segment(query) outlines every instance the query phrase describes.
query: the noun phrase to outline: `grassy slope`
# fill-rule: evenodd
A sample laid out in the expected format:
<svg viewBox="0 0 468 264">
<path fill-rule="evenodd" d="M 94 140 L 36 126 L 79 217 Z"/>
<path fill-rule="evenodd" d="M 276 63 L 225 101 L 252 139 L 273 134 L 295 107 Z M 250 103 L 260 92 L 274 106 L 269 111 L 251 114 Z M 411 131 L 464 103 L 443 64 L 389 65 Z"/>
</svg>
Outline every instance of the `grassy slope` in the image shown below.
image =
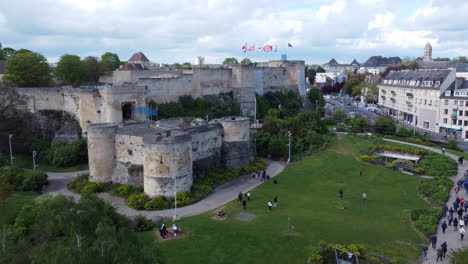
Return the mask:
<svg viewBox="0 0 468 264">
<path fill-rule="evenodd" d="M 14 219 L 24 205 L 33 202 L 34 198 L 37 194 L 33 192 L 17 192 L 9 197 L 0 201 L 0 227 L 4 224 L 13 224 Z"/>
<path fill-rule="evenodd" d="M 36 160 L 36 165 L 39 165 L 38 170 L 49 172 L 72 172 L 76 171 L 87 170 L 88 168 L 88 164 L 86 163 L 64 168 L 52 166 Z M 16 156 L 15 154 L 14 165 L 15 165 L 21 168 L 30 169 L 32 169 L 33 165 L 32 160 L 32 156 L 28 155 L 21 154 L 17 154 Z"/>
<path fill-rule="evenodd" d="M 418 197 L 416 188 L 419 178 L 365 164 L 356 160 L 352 154 L 371 144 L 352 137 L 346 137 L 333 145 L 329 150 L 290 166 L 278 176 L 279 185 L 274 185 L 271 181 L 252 192 L 253 201 L 248 204 L 248 212 L 256 214 L 257 218 L 250 222 L 242 222 L 232 218 L 223 222 L 217 222 L 210 219 L 208 214 L 199 215 L 182 220 L 179 225 L 188 232 L 188 237 L 181 240 L 167 241 L 161 245 L 169 263 L 304 263 L 312 247 L 317 245 L 320 240 L 331 242 L 348 243 L 355 242 L 364 244 L 372 251 L 387 257 L 395 257 L 407 259 L 417 257 L 420 252 L 419 244 L 423 241 L 411 227 L 408 221 L 401 221 L 404 210 L 425 207 L 429 205 Z M 235 201 L 228 204 L 225 210 L 233 217 L 242 211 L 239 204 Z M 279 199 L 279 207 L 268 213 L 266 205 L 268 200 L 272 199 L 277 194 Z M 288 217 L 292 219 L 296 231 L 293 237 L 287 233 Z M 369 196 L 369 202 L 364 207 L 360 197 L 365 190 Z M 343 203 L 337 197 L 339 187 L 343 187 L 345 198 Z M 412 246 L 399 245 L 400 241 L 404 241 Z M 359 171 L 362 167 L 363 177 L 359 177 Z M 141 235 L 151 236 L 149 232 Z"/>
</svg>

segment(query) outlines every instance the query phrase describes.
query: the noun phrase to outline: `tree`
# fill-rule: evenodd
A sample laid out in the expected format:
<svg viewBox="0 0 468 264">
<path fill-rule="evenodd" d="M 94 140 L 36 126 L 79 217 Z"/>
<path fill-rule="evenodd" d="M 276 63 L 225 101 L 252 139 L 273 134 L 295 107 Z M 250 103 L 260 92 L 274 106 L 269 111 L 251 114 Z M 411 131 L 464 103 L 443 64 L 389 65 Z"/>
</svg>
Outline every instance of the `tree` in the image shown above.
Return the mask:
<svg viewBox="0 0 468 264">
<path fill-rule="evenodd" d="M 65 84 L 70 84 L 74 86 L 79 85 L 87 80 L 87 71 L 85 62 L 81 60 L 79 56 L 66 54 L 62 56 L 55 69 L 55 76 L 61 80 Z"/>
<path fill-rule="evenodd" d="M 31 52 L 19 51 L 7 59 L 5 69 L 5 74 L 3 78 L 5 84 L 20 87 L 30 87 L 51 86 L 52 82 L 51 69 L 45 57 L 37 53 Z"/>
<path fill-rule="evenodd" d="M 343 111 L 340 109 L 336 109 L 336 110 L 333 115 L 333 119 L 338 123 L 341 123 L 345 121 L 347 117 L 347 114 Z"/>
<path fill-rule="evenodd" d="M 318 107 L 320 108 L 325 106 L 326 102 L 324 98 L 322 93 L 320 92 L 319 88 L 311 88 L 307 94 L 308 98 L 310 102 L 313 106 L 314 107 L 313 110 L 316 110 L 317 108 L 317 104 L 318 102 Z"/>
<path fill-rule="evenodd" d="M 395 133 L 396 129 L 396 126 L 394 120 L 389 117 L 383 116 L 381 117 L 375 121 L 374 126 L 376 133 L 383 134 L 391 134 Z"/>
<path fill-rule="evenodd" d="M 375 102 L 375 104 L 378 100 L 379 90 L 377 84 L 371 83 L 365 83 L 361 84 L 361 91 L 364 90 L 364 92 L 361 92 L 366 100 L 366 102 Z"/>
<path fill-rule="evenodd" d="M 361 133 L 365 131 L 368 127 L 368 125 L 367 121 L 364 117 L 360 116 L 355 116 L 357 117 L 351 118 L 348 122 L 348 124 L 350 128 L 350 131 L 354 133 Z"/>
<path fill-rule="evenodd" d="M 358 88 L 354 88 L 354 87 L 359 86 L 363 81 L 364 83 L 365 76 L 369 74 L 364 73 L 366 74 L 355 74 L 351 75 L 347 81 L 345 83 L 343 87 L 345 93 L 348 94 L 352 94 L 353 92 L 353 88 L 356 90 Z"/>
<path fill-rule="evenodd" d="M 223 64 L 239 64 L 238 60 L 237 59 L 232 57 L 233 58 L 226 58 L 223 62 Z"/>
<path fill-rule="evenodd" d="M 459 62 L 464 63 L 468 63 L 468 60 L 466 56 L 460 56 L 455 59 L 453 60 L 457 60 Z"/>
<path fill-rule="evenodd" d="M 120 60 L 118 55 L 114 53 L 109 52 L 105 52 L 101 57 L 101 60 L 103 64 L 105 72 L 106 71 L 112 71 L 119 68 L 120 64 Z"/>
<path fill-rule="evenodd" d="M 244 65 L 248 65 L 252 64 L 252 61 L 248 58 L 244 58 L 240 63 Z"/>
<path fill-rule="evenodd" d="M 0 43 L 0 60 L 3 60 L 15 54 L 17 52 L 13 49 L 8 47 L 3 48 L 2 45 L 2 43 Z"/>
<path fill-rule="evenodd" d="M 99 77 L 104 73 L 104 69 L 103 64 L 99 61 L 97 57 L 89 56 L 84 59 L 84 62 L 86 70 L 87 81 L 91 83 L 95 84 L 99 82 Z"/>
</svg>

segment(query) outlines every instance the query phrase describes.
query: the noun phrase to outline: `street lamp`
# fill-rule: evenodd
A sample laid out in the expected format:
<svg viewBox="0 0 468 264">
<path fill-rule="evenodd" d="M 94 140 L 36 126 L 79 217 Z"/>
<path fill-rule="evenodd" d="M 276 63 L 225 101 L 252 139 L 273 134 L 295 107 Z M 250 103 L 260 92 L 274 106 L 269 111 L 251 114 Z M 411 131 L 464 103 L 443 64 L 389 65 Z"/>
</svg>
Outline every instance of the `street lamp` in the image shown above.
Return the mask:
<svg viewBox="0 0 468 264">
<path fill-rule="evenodd" d="M 13 158 L 14 160 L 12 149 L 12 141 L 13 135 L 11 134 L 9 134 L 9 142 L 10 158 L 10 163 L 12 167 L 13 165 Z"/>
<path fill-rule="evenodd" d="M 288 147 L 288 151 L 289 153 L 287 163 L 289 164 L 291 160 L 291 138 L 292 134 L 289 130 L 288 132 L 288 141 L 289 139 Z"/>
<path fill-rule="evenodd" d="M 39 166 L 37 164 L 36 166 L 35 159 L 36 155 L 37 157 L 37 152 L 36 151 L 32 151 L 33 165 L 33 169 L 35 172 L 36 168 L 37 167 Z"/>
<path fill-rule="evenodd" d="M 175 176 L 171 178 L 174 180 L 174 206 L 175 204 L 174 211 L 173 221 L 174 223 L 177 218 L 177 177 Z"/>
</svg>

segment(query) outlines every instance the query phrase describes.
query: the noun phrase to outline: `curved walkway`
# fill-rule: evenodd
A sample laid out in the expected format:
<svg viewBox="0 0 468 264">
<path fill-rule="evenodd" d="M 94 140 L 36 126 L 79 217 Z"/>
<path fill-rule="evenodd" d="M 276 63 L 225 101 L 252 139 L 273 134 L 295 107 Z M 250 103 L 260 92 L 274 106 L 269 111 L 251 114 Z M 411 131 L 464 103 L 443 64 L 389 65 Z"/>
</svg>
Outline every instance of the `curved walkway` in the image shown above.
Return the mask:
<svg viewBox="0 0 468 264">
<path fill-rule="evenodd" d="M 216 209 L 237 198 L 239 192 L 245 193 L 263 183 L 251 177 L 251 175 L 243 175 L 216 188 L 209 196 L 194 204 L 182 207 L 177 209 L 177 217 L 182 218 L 207 212 Z M 138 215 L 143 215 L 154 220 L 166 219 L 174 217 L 174 209 L 169 209 L 157 211 L 141 211 L 130 208 L 126 205 L 124 198 L 113 196 L 108 193 L 100 193 L 98 196 L 109 202 L 116 207 L 117 211 L 121 214 L 131 217 Z M 87 171 L 80 172 L 66 173 L 47 173 L 49 176 L 49 185 L 46 193 L 54 195 L 61 194 L 74 197 L 75 199 L 79 199 L 81 195 L 70 192 L 65 185 L 80 174 L 89 172 Z M 266 173 L 272 177 L 276 176 L 285 168 L 285 164 L 277 161 L 267 160 L 267 164 Z"/>
<path fill-rule="evenodd" d="M 447 242 L 449 253 L 451 249 L 455 249 L 454 250 L 468 247 L 468 238 L 461 240 L 458 230 L 456 231 L 453 230 L 453 226 L 448 227 L 444 235 L 441 228 L 441 224 L 445 219 L 448 222 L 447 218 L 445 217 L 441 219 L 438 227 L 436 236 L 438 238 L 436 250 L 443 242 Z M 436 262 L 437 257 L 436 252 L 429 244 L 428 260 L 423 262 L 425 264 L 430 264 L 439 263 L 446 264 L 450 263 L 450 259 L 447 257 L 442 261 Z M 449 200 L 447 201 L 447 205 L 450 209 L 450 207 L 456 199 L 456 197 L 468 199 L 468 194 L 465 194 L 463 188 L 457 195 L 451 187 Z M 401 144 L 409 145 L 430 150 L 440 154 L 440 149 L 435 148 L 416 144 L 410 143 L 389 139 L 384 139 L 384 140 Z M 451 178 L 454 182 L 454 188 L 457 180 L 463 177 L 464 173 L 468 168 L 467 162 L 464 162 L 464 164 L 458 167 L 458 171 L 457 175 Z M 446 152 L 445 155 L 457 161 L 459 156 Z M 455 218 L 456 213 L 454 213 Z"/>
</svg>

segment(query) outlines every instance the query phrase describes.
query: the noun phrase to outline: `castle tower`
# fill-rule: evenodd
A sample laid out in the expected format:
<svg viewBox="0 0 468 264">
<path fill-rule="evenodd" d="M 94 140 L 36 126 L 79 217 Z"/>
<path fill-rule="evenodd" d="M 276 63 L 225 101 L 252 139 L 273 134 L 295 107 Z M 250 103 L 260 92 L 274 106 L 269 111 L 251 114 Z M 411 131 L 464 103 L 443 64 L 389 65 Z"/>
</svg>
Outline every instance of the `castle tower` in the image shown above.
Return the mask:
<svg viewBox="0 0 468 264">
<path fill-rule="evenodd" d="M 249 118 L 245 117 L 227 117 L 219 120 L 219 121 L 223 127 L 223 131 L 224 137 L 223 136 L 222 154 L 224 165 L 229 168 L 238 168 L 249 164 L 249 163 L 253 158 L 253 154 L 251 146 L 250 137 L 250 122 Z"/>
<path fill-rule="evenodd" d="M 184 132 L 176 131 L 163 131 L 160 135 L 149 134 L 145 134 L 143 141 L 146 154 L 143 164 L 143 171 L 144 177 L 143 181 L 145 193 L 152 197 L 159 195 L 163 195 L 167 197 L 173 197 L 175 189 L 174 184 L 177 181 L 177 192 L 190 191 L 193 182 L 192 173 L 192 139 L 190 135 Z"/>
<path fill-rule="evenodd" d="M 432 61 L 432 47 L 429 42 L 425 45 L 424 50 L 423 62 L 424 61 Z"/>
<path fill-rule="evenodd" d="M 112 181 L 112 177 L 115 164 L 115 135 L 117 131 L 118 125 L 106 123 L 100 124 L 93 124 L 88 127 L 88 136 L 87 140 L 88 144 L 88 149 L 89 167 L 90 175 L 89 180 L 93 182 L 108 182 Z"/>
</svg>

